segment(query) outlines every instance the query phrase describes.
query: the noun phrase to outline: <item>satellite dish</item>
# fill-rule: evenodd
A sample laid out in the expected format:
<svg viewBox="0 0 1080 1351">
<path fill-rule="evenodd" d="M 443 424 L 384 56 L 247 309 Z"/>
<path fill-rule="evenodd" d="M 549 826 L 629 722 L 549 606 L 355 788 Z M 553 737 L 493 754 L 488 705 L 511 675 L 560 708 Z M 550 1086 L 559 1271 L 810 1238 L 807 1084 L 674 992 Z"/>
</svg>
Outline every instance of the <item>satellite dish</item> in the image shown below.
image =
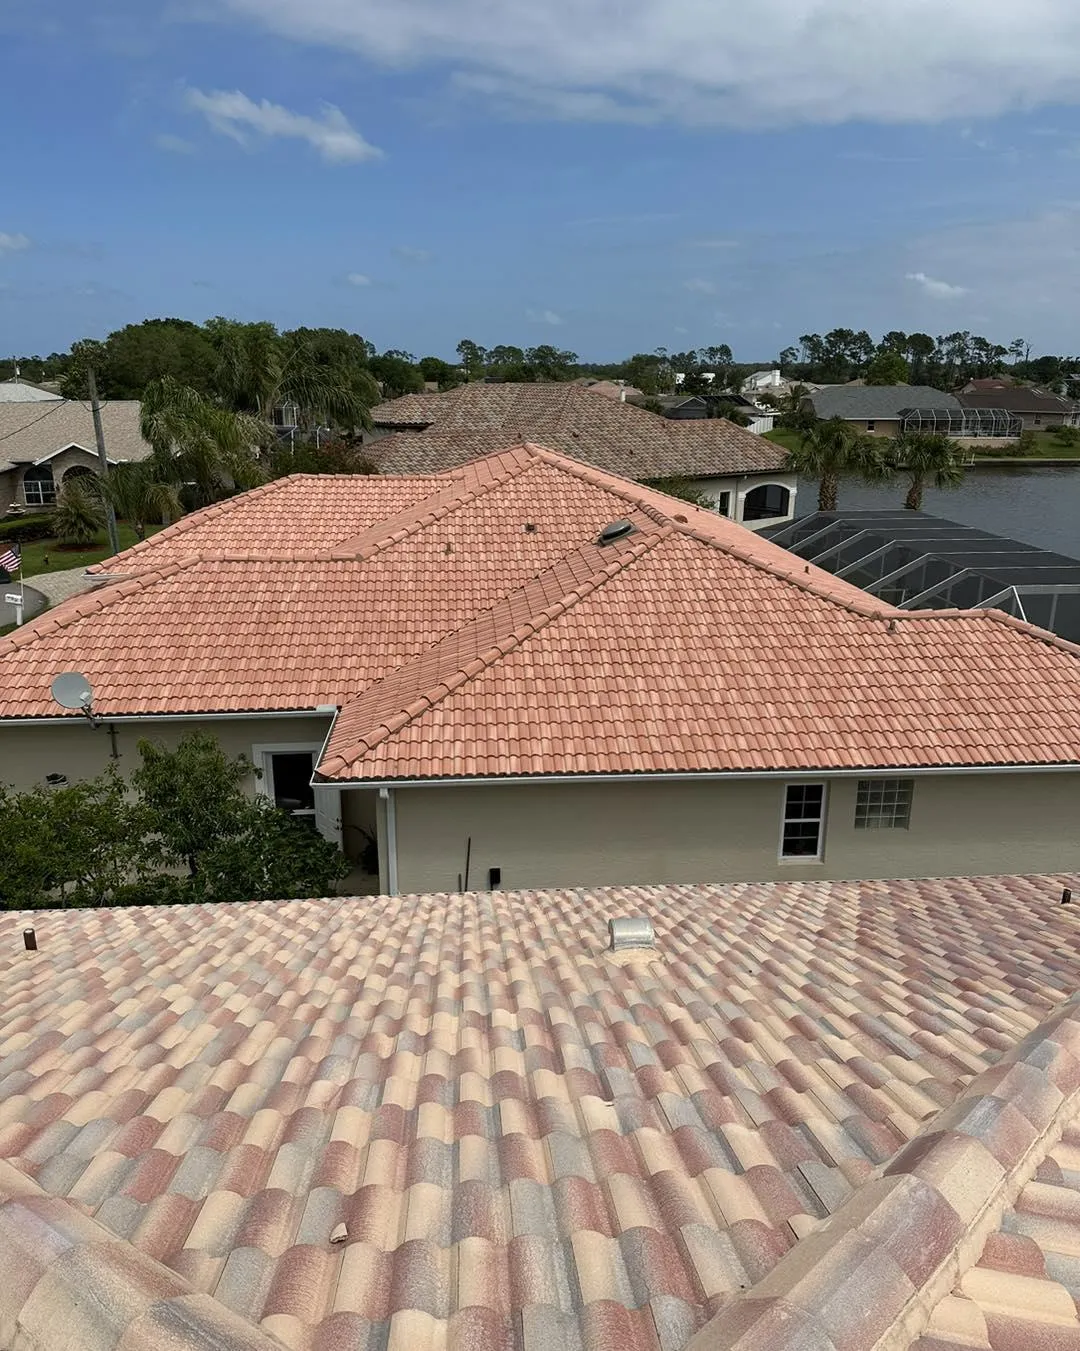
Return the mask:
<svg viewBox="0 0 1080 1351">
<path fill-rule="evenodd" d="M 51 693 L 54 701 L 65 709 L 87 711 L 92 703 L 93 693 L 88 680 L 79 672 L 67 672 L 57 676 L 51 684 Z"/>
</svg>

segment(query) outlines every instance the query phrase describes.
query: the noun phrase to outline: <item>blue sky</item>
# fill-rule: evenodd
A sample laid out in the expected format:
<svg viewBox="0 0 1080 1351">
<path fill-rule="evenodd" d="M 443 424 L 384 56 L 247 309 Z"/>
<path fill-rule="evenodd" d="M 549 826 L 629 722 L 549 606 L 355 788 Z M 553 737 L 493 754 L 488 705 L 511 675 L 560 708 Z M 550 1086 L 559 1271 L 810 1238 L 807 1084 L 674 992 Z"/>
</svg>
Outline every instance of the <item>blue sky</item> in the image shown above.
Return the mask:
<svg viewBox="0 0 1080 1351">
<path fill-rule="evenodd" d="M 759 0 L 753 11 L 724 0 L 372 0 L 40 0 L 33 6 L 0 5 L 1 107 L 9 137 L 0 211 L 0 351 L 49 351 L 152 315 L 266 317 L 283 326 L 327 324 L 357 330 L 380 346 L 448 356 L 463 335 L 484 344 L 554 342 L 595 360 L 728 341 L 741 360 L 768 360 L 803 332 L 834 327 L 979 332 L 1005 343 L 1022 334 L 1040 351 L 1077 352 L 1073 321 L 1080 305 L 1080 7 L 1072 0 L 949 0 Z"/>
</svg>

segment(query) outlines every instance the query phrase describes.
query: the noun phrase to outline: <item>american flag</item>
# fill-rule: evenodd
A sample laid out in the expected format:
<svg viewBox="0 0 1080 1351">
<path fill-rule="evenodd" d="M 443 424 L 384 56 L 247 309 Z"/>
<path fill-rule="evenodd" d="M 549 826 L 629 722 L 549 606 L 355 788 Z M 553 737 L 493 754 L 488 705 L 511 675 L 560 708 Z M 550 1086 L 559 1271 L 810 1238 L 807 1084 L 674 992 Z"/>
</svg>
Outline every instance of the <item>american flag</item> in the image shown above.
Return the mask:
<svg viewBox="0 0 1080 1351">
<path fill-rule="evenodd" d="M 13 544 L 0 554 L 0 567 L 10 574 L 13 574 L 19 570 L 21 565 L 21 556 L 18 544 Z"/>
</svg>

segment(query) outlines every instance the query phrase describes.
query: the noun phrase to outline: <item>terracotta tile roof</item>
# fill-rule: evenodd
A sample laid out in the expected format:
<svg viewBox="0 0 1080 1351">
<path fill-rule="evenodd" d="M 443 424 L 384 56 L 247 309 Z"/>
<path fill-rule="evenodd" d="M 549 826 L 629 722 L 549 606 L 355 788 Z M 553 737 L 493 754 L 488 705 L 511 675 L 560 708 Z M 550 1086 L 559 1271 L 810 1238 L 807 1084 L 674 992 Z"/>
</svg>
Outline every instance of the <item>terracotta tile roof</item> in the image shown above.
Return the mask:
<svg viewBox="0 0 1080 1351">
<path fill-rule="evenodd" d="M 639 480 L 681 476 L 695 478 L 781 470 L 787 461 L 784 449 L 722 418 L 678 423 L 633 405 L 599 397 L 578 384 L 490 384 L 474 383 L 436 395 L 409 395 L 372 410 L 376 426 L 428 426 L 429 430 L 399 434 L 372 443 L 370 452 L 386 473 L 438 472 L 500 449 L 511 439 L 538 442 L 617 475 Z"/>
<path fill-rule="evenodd" d="M 0 473 L 18 464 L 33 463 L 75 443 L 94 453 L 96 446 L 91 410 L 88 402 L 56 400 L 43 403 L 0 402 Z M 102 405 L 102 417 L 108 455 L 112 460 L 143 460 L 150 452 L 150 445 L 142 439 L 139 424 L 141 404 L 137 401 L 112 401 Z"/>
<path fill-rule="evenodd" d="M 112 559 L 86 569 L 90 575 L 129 576 L 148 569 L 188 560 L 198 554 L 261 553 L 268 557 L 327 550 L 345 538 L 366 529 L 411 504 L 441 490 L 446 484 L 428 477 L 388 477 L 377 475 L 293 475 L 267 484 L 191 514 Z"/>
<path fill-rule="evenodd" d="M 975 1230 L 981 1187 L 994 1189 L 1080 1080 L 1076 1012 L 1053 1010 L 1078 985 L 1076 910 L 1058 906 L 1060 877 L 653 888 L 0 915 L 0 1160 L 0 1345 L 24 1319 L 36 1351 L 68 1349 L 72 1311 L 100 1310 L 79 1351 L 259 1347 L 258 1332 L 302 1351 L 429 1347 L 681 1351 L 710 1318 L 712 1336 L 747 1324 L 772 1270 L 797 1294 L 784 1254 L 817 1254 L 820 1293 L 853 1269 L 865 1306 L 922 1279 L 936 1246 Z M 247 1340 L 135 1335 L 149 1308 L 160 1325 L 197 1300 L 204 1329 L 230 1313 L 250 1324 Z M 617 960 L 605 952 L 607 918 L 638 913 L 653 920 L 656 952 Z M 855 1335 L 792 1344 L 851 1351 L 871 1344 Z M 813 1310 L 835 1328 L 844 1295 Z M 39 951 L 23 953 L 21 931 L 35 925 Z M 703 1342 L 707 1345 L 782 1347 L 785 1342 Z M 1040 1317 L 1065 1308 L 1056 1290 Z"/>
<path fill-rule="evenodd" d="M 332 480 L 313 489 L 330 505 L 309 515 L 297 509 L 311 480 L 292 480 L 200 514 L 103 567 L 128 579 L 68 601 L 0 642 L 0 718 L 56 716 L 48 686 L 59 671 L 79 668 L 93 685 L 102 715 L 304 709 L 344 705 L 320 772 L 338 779 L 695 772 L 829 768 L 1079 763 L 1080 648 L 996 612 L 896 612 L 728 520 L 535 446 L 521 446 L 439 478 L 385 484 L 381 507 L 398 509 L 371 525 L 380 493 L 370 478 Z M 597 548 L 602 527 L 621 518 L 635 527 L 625 540 Z"/>
</svg>

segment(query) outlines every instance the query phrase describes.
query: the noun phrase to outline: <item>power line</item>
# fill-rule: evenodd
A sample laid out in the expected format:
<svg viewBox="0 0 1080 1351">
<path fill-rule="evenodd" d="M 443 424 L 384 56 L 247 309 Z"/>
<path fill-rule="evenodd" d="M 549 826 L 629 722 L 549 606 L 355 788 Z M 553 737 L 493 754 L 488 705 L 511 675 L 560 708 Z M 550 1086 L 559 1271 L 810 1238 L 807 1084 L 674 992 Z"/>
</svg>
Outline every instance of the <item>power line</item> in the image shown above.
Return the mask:
<svg viewBox="0 0 1080 1351">
<path fill-rule="evenodd" d="M 0 437 L 1 442 L 27 431 L 42 421 L 56 413 L 60 407 L 65 406 L 72 401 L 62 399 L 57 401 L 57 406 L 48 410 L 48 411 L 32 421 Z"/>
</svg>

